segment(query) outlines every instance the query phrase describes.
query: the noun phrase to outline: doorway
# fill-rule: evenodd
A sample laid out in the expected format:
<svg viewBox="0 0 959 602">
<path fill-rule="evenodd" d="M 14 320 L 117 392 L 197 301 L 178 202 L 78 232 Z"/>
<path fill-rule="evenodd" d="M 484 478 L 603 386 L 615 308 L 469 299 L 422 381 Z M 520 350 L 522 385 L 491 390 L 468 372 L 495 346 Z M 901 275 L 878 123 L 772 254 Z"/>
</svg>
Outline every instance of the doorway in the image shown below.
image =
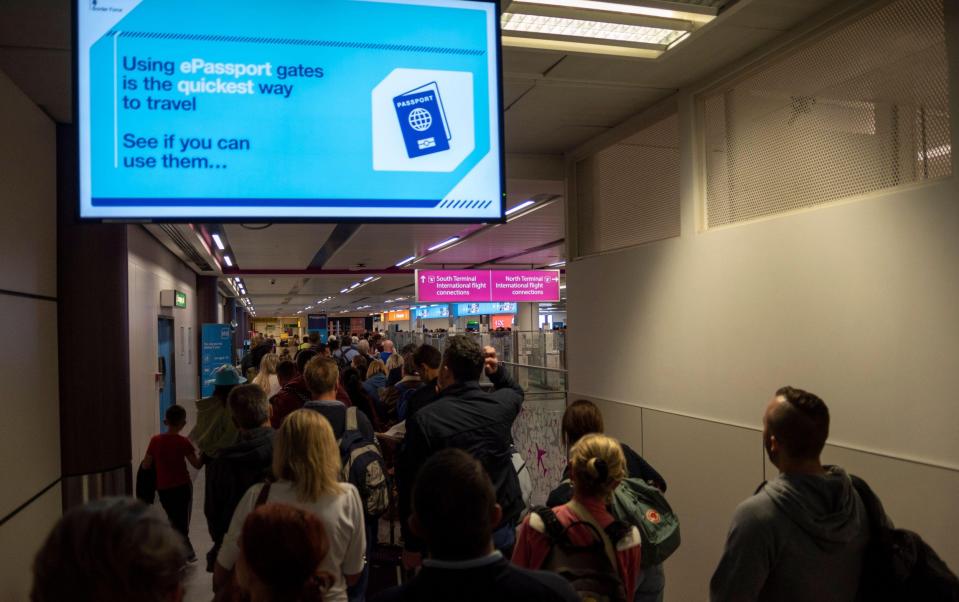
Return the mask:
<svg viewBox="0 0 959 602">
<path fill-rule="evenodd" d="M 158 347 L 157 351 L 158 363 L 157 369 L 159 390 L 158 391 L 160 424 L 162 425 L 167 409 L 176 403 L 174 364 L 174 320 L 170 317 L 158 317 Z M 161 430 L 166 433 L 165 425 Z"/>
</svg>

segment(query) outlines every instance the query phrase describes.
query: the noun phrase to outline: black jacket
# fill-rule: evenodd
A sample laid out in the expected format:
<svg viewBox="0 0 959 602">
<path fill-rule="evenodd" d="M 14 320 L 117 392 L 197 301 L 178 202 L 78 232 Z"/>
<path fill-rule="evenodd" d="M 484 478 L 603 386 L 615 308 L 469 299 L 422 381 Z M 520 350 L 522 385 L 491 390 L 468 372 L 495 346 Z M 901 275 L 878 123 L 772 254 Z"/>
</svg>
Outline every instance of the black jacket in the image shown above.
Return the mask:
<svg viewBox="0 0 959 602">
<path fill-rule="evenodd" d="M 228 529 L 235 509 L 241 498 L 252 485 L 262 482 L 271 475 L 274 431 L 268 426 L 241 433 L 239 439 L 235 445 L 222 449 L 217 457 L 206 465 L 206 475 L 204 513 L 207 519 L 211 536 L 218 545 Z"/>
<path fill-rule="evenodd" d="M 665 494 L 667 486 L 663 477 L 647 462 L 637 453 L 623 442 L 622 447 L 626 461 L 627 476 L 631 478 L 638 478 L 655 487 Z M 550 492 L 546 505 L 551 508 L 568 503 L 572 498 L 572 486 L 568 483 L 560 483 L 560 485 Z M 565 480 L 569 478 L 569 465 L 564 471 L 561 479 Z"/>
<path fill-rule="evenodd" d="M 453 600 L 464 602 L 578 602 L 580 598 L 565 579 L 554 573 L 528 570 L 517 567 L 504 558 L 500 558 L 497 562 L 480 567 L 447 569 L 427 566 L 411 580 L 401 586 L 393 588 L 373 597 L 373 602 L 447 602 Z"/>
<path fill-rule="evenodd" d="M 406 422 L 406 433 L 398 464 L 401 524 L 407 549 L 421 551 L 422 545 L 408 529 L 408 519 L 411 513 L 411 494 L 418 469 L 433 453 L 446 448 L 458 448 L 469 452 L 483 464 L 490 476 L 497 493 L 497 501 L 503 509 L 503 525 L 515 525 L 524 507 L 519 481 L 511 460 L 512 426 L 521 408 L 525 393 L 504 370 L 500 370 L 489 377 L 495 388 L 493 392 L 486 393 L 476 381 L 455 384 L 440 392 L 437 400 L 420 410 Z"/>
<path fill-rule="evenodd" d="M 437 384 L 437 378 L 425 383 L 411 395 L 406 404 L 406 419 L 409 420 L 418 412 L 425 407 L 438 399 Z"/>
</svg>

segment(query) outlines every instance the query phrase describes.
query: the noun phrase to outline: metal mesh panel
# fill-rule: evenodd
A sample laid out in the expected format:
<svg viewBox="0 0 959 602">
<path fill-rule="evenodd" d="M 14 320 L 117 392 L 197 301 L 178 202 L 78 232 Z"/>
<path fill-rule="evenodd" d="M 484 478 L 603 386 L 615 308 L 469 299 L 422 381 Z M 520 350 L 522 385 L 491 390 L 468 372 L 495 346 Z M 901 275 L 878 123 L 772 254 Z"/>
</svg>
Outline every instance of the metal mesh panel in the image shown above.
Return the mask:
<svg viewBox="0 0 959 602">
<path fill-rule="evenodd" d="M 577 164 L 577 191 L 579 250 L 581 256 L 678 236 L 680 231 L 678 118 L 674 115 L 650 126 L 620 143 L 611 146 Z"/>
<path fill-rule="evenodd" d="M 898 0 L 796 51 L 729 87 L 703 97 L 706 152 L 706 226 L 714 227 L 825 204 L 853 196 L 951 174 L 952 168 L 943 0 Z"/>
</svg>

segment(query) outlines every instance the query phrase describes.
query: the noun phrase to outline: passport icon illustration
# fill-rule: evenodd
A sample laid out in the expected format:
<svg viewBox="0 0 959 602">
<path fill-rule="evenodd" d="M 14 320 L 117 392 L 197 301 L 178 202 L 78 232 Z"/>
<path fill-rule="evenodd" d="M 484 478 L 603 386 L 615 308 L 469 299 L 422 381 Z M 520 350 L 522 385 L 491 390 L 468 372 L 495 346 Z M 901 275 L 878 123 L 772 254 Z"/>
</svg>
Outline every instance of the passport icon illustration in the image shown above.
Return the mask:
<svg viewBox="0 0 959 602">
<path fill-rule="evenodd" d="M 452 137 L 437 83 L 431 82 L 392 98 L 409 159 L 449 150 Z"/>
</svg>

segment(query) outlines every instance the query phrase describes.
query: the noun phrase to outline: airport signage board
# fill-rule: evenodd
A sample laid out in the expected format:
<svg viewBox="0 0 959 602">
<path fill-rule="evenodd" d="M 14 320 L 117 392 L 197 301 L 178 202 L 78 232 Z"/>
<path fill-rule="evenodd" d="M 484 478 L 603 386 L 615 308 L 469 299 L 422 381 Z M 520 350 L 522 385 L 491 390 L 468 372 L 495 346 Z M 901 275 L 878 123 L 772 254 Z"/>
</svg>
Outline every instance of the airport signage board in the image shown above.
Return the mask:
<svg viewBox="0 0 959 602">
<path fill-rule="evenodd" d="M 498 302 L 496 303 L 459 303 L 454 305 L 454 316 L 458 317 L 484 315 L 506 314 L 509 313 L 514 314 L 518 311 L 516 303 L 508 302 Z"/>
<path fill-rule="evenodd" d="M 444 304 L 442 305 L 434 305 L 419 307 L 412 307 L 411 310 L 413 317 L 420 319 L 435 319 L 448 318 L 450 314 L 449 306 Z"/>
<path fill-rule="evenodd" d="M 213 372 L 218 368 L 226 364 L 232 364 L 232 341 L 231 328 L 229 324 L 209 323 L 203 323 L 201 329 L 201 356 L 202 396 L 207 397 L 213 394 L 214 385 L 211 381 L 214 377 Z"/>
<path fill-rule="evenodd" d="M 467 303 L 504 302 L 551 302 L 560 300 L 560 270 L 416 270 L 416 302 Z"/>
<path fill-rule="evenodd" d="M 504 207 L 501 41 L 498 1 L 489 0 L 74 0 L 76 49 L 73 54 L 77 101 L 79 215 L 81 219 L 136 221 L 418 221 L 484 222 L 502 220 Z"/>
<path fill-rule="evenodd" d="M 406 321 L 410 319 L 410 312 L 407 310 L 398 310 L 392 311 L 386 313 L 387 321 L 391 322 L 402 321 Z"/>
<path fill-rule="evenodd" d="M 319 335 L 321 341 L 325 342 L 328 338 L 329 334 L 328 318 L 326 314 L 307 314 L 307 329 L 308 333 L 315 333 Z"/>
</svg>

